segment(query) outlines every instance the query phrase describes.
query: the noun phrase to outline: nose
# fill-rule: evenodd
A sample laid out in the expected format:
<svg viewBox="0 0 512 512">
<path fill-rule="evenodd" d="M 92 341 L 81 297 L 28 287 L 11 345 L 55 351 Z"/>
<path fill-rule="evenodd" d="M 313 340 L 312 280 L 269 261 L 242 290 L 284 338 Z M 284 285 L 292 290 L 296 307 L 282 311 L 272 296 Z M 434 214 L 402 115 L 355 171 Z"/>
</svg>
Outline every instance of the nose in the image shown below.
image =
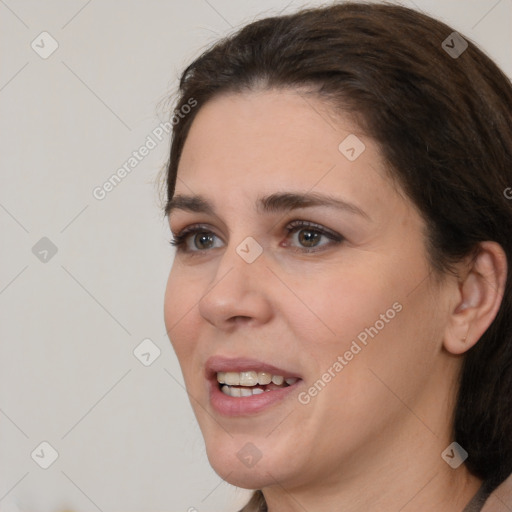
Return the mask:
<svg viewBox="0 0 512 512">
<path fill-rule="evenodd" d="M 198 304 L 200 314 L 206 321 L 219 329 L 228 331 L 234 329 L 238 324 L 243 323 L 253 325 L 264 324 L 272 318 L 272 308 L 269 281 L 273 276 L 266 264 L 264 251 L 253 261 L 249 258 L 244 258 L 242 252 L 238 253 L 234 246 L 228 246 L 219 261 L 215 275 Z"/>
</svg>

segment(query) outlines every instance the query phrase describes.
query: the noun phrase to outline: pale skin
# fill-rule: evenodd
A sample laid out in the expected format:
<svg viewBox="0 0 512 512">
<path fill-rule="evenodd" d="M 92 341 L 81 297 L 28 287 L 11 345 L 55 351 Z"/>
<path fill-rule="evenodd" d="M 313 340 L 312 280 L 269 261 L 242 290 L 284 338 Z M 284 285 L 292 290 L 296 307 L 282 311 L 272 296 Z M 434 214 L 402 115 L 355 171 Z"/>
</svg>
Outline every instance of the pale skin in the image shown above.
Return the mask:
<svg viewBox="0 0 512 512">
<path fill-rule="evenodd" d="M 504 250 L 495 242 L 484 242 L 474 263 L 460 262 L 459 279 L 450 275 L 437 282 L 428 263 L 421 216 L 410 200 L 387 177 L 378 146 L 349 118 L 333 118 L 320 100 L 289 90 L 264 90 L 218 96 L 202 107 L 192 125 L 180 162 L 175 195 L 201 195 L 214 205 L 215 215 L 175 209 L 169 217 L 173 234 L 197 222 L 214 238 L 208 247 L 190 235 L 186 246 L 190 252 L 178 251 L 169 276 L 165 300 L 165 320 L 205 442 L 209 461 L 220 476 L 240 487 L 263 490 L 270 512 L 304 511 L 385 512 L 461 511 L 482 483 L 468 472 L 464 464 L 454 471 L 440 456 L 453 439 L 452 420 L 457 382 L 464 353 L 479 340 L 496 315 L 502 299 L 507 270 Z M 204 372 L 205 361 L 212 355 L 252 357 L 295 372 L 302 378 L 297 391 L 307 391 L 348 349 L 359 333 L 372 325 L 397 301 L 403 309 L 305 406 L 294 395 L 258 413 L 236 418 L 222 416 L 211 407 Z M 367 216 L 323 205 L 288 211 L 257 213 L 256 204 L 258 197 L 284 191 L 297 193 L 318 192 L 351 202 Z M 320 235 L 315 246 L 304 245 L 304 225 L 289 233 L 284 229 L 294 220 L 313 222 L 345 237 L 340 244 Z M 356 134 L 367 149 L 352 163 L 337 148 L 349 134 Z M 236 247 L 250 235 L 264 249 L 261 255 L 250 265 L 236 253 Z M 256 446 L 262 458 L 252 467 L 246 467 L 236 455 L 248 441 Z M 317 252 L 298 252 L 309 247 Z"/>
</svg>

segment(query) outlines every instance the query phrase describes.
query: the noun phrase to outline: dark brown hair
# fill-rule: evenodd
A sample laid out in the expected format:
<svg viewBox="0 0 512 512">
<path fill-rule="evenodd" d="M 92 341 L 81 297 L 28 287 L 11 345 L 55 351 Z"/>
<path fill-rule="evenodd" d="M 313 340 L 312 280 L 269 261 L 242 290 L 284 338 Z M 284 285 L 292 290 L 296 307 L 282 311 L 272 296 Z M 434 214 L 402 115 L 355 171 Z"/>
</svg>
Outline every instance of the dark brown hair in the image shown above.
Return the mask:
<svg viewBox="0 0 512 512">
<path fill-rule="evenodd" d="M 491 240 L 500 243 L 507 255 L 508 269 L 512 268 L 512 200 L 505 198 L 505 190 L 512 185 L 512 88 L 509 80 L 487 56 L 465 37 L 468 47 L 457 57 L 441 45 L 454 31 L 449 26 L 417 11 L 395 5 L 349 2 L 256 21 L 218 42 L 187 67 L 181 77 L 176 112 L 193 97 L 199 104 L 174 127 L 167 176 L 167 201 L 174 193 L 180 156 L 190 127 L 200 107 L 218 94 L 265 88 L 307 89 L 336 110 L 355 114 L 363 131 L 377 141 L 394 179 L 419 210 L 428 227 L 426 244 L 434 275 L 441 276 L 454 270 L 454 263 L 474 254 L 479 242 Z M 509 271 L 503 300 L 495 320 L 476 345 L 465 354 L 454 418 L 454 438 L 469 454 L 466 464 L 469 470 L 493 488 L 512 472 L 512 279 Z M 257 492 L 245 510 L 265 510 L 263 495 Z M 464 40 L 456 39 L 459 50 Z M 449 39 L 449 49 L 457 43 Z"/>
</svg>

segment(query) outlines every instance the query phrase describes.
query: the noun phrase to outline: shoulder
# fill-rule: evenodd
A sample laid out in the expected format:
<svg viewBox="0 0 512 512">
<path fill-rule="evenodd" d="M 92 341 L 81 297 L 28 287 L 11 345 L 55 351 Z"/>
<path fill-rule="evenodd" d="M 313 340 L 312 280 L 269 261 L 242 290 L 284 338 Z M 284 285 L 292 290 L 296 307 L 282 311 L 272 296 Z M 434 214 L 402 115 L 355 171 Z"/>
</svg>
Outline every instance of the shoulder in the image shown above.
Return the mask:
<svg viewBox="0 0 512 512">
<path fill-rule="evenodd" d="M 482 512 L 510 512 L 512 509 L 512 473 L 508 478 L 489 495 L 482 509 Z"/>
</svg>

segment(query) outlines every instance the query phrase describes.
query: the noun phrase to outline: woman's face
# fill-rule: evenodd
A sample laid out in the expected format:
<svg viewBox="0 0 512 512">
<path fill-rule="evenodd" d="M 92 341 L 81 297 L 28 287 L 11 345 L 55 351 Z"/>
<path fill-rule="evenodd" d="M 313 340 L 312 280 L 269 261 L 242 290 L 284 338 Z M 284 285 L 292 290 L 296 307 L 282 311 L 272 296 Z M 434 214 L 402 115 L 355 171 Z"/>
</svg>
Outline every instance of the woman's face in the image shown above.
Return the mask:
<svg viewBox="0 0 512 512">
<path fill-rule="evenodd" d="M 444 377 L 454 368 L 442 356 L 443 329 L 447 319 L 448 296 L 432 282 L 424 245 L 423 222 L 413 205 L 387 179 L 377 146 L 348 117 L 334 119 L 319 100 L 290 91 L 276 90 L 219 96 L 202 107 L 192 125 L 179 164 L 174 206 L 169 223 L 175 236 L 190 226 L 199 230 L 187 236 L 176 256 L 168 281 L 165 302 L 165 320 L 206 445 L 209 460 L 219 475 L 237 486 L 257 489 L 279 483 L 289 489 L 316 482 L 327 484 L 343 469 L 346 477 L 364 471 L 383 471 L 383 466 L 375 467 L 376 454 L 389 454 L 388 461 L 414 456 L 422 443 L 431 446 L 444 431 L 451 408 L 451 388 Z M 275 383 L 265 384 L 273 375 Z"/>
</svg>

